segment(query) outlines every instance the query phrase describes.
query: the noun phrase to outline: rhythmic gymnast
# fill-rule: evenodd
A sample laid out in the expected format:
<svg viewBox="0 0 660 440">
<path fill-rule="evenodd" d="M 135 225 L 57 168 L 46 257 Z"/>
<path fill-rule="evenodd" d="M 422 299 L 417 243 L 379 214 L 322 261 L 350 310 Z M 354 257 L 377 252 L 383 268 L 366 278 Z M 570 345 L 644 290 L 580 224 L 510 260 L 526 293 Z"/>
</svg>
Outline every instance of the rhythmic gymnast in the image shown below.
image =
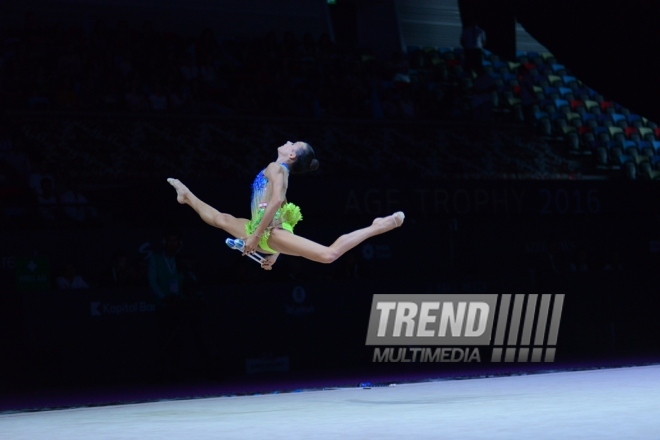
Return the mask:
<svg viewBox="0 0 660 440">
<path fill-rule="evenodd" d="M 289 173 L 298 174 L 316 170 L 319 163 L 311 146 L 304 142 L 288 142 L 277 149 L 277 160 L 271 163 L 257 175 L 252 185 L 251 219 L 237 218 L 229 214 L 222 213 L 199 199 L 179 180 L 171 178 L 166 180 L 176 189 L 178 202 L 192 207 L 205 223 L 225 231 L 233 236 L 244 240 L 243 255 L 254 256 L 258 252 L 268 255 L 260 261 L 264 270 L 270 270 L 280 254 L 299 256 L 319 263 L 331 263 L 342 255 L 368 238 L 387 232 L 402 225 L 405 215 L 400 211 L 383 218 L 376 218 L 371 225 L 341 236 L 331 246 L 324 246 L 305 238 L 293 234 L 293 228 L 302 218 L 299 207 L 286 201 Z"/>
</svg>

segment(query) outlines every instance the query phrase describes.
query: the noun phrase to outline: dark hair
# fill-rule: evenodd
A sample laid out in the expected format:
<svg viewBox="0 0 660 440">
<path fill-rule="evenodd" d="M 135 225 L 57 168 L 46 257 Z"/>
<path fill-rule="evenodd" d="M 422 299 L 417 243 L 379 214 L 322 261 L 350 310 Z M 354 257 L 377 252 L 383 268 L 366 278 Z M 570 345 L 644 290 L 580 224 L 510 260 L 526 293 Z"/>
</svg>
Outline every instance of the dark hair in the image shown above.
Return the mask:
<svg viewBox="0 0 660 440">
<path fill-rule="evenodd" d="M 299 149 L 296 155 L 296 159 L 291 166 L 291 173 L 295 174 L 299 174 L 304 173 L 318 169 L 319 165 L 319 161 L 315 157 L 315 153 L 310 144 L 304 143 L 305 147 Z"/>
</svg>

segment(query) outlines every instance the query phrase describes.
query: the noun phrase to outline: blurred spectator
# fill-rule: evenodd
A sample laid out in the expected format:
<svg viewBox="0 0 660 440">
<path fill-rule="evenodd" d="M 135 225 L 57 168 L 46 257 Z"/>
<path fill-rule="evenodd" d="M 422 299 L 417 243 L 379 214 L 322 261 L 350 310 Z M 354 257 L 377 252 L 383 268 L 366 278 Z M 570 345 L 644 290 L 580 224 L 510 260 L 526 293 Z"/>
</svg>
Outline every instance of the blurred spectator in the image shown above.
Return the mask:
<svg viewBox="0 0 660 440">
<path fill-rule="evenodd" d="M 15 173 L 17 175 L 24 179 L 20 184 L 25 185 L 30 175 L 31 166 L 29 158 L 18 147 L 10 135 L 9 131 L 4 126 L 0 126 L 0 161 L 8 165 Z"/>
<path fill-rule="evenodd" d="M 586 273 L 590 271 L 588 253 L 587 249 L 581 249 L 577 254 L 573 260 L 569 264 L 569 271 L 572 273 Z"/>
<path fill-rule="evenodd" d="M 134 78 L 129 82 L 129 88 L 125 95 L 125 103 L 127 110 L 133 112 L 137 112 L 144 111 L 148 108 L 147 101 L 145 95 L 141 92 L 138 80 Z"/>
<path fill-rule="evenodd" d="M 129 260 L 127 253 L 123 251 L 117 251 L 113 254 L 112 263 L 108 271 L 103 276 L 103 285 L 110 287 L 133 287 L 139 285 L 138 276 L 138 272 L 136 268 Z"/>
<path fill-rule="evenodd" d="M 603 271 L 608 272 L 621 272 L 624 270 L 624 266 L 621 260 L 621 258 L 618 252 L 612 252 L 608 254 L 603 266 Z"/>
<path fill-rule="evenodd" d="M 466 72 L 473 72 L 478 76 L 485 74 L 485 70 L 483 66 L 483 51 L 486 41 L 486 32 L 478 26 L 478 21 L 474 19 L 469 21 L 462 32 L 460 42 L 465 51 L 465 60 L 464 64 Z"/>
<path fill-rule="evenodd" d="M 166 94 L 164 93 L 162 85 L 160 81 L 155 84 L 153 92 L 149 96 L 150 109 L 156 112 L 162 112 L 168 109 L 168 102 Z"/>
<path fill-rule="evenodd" d="M 81 276 L 77 274 L 74 265 L 70 263 L 66 263 L 64 267 L 62 274 L 56 279 L 57 287 L 60 289 L 74 289 L 89 288 L 89 285 L 85 282 Z"/>
<path fill-rule="evenodd" d="M 398 103 L 399 109 L 399 113 L 403 118 L 408 119 L 416 119 L 418 112 L 417 107 L 415 103 L 412 98 L 411 91 L 407 88 L 402 88 L 400 95 L 400 99 Z"/>
<path fill-rule="evenodd" d="M 40 218 L 50 224 L 61 220 L 59 203 L 54 188 L 53 178 L 48 177 L 42 177 L 40 184 L 41 193 L 37 196 L 38 210 Z"/>
<path fill-rule="evenodd" d="M 182 297 L 182 286 L 184 275 L 177 266 L 177 255 L 181 248 L 182 244 L 182 238 L 180 233 L 174 230 L 170 230 L 165 232 L 162 243 L 163 247 L 163 251 L 151 253 L 149 264 L 149 283 L 152 291 L 162 306 L 171 300 Z"/>
<path fill-rule="evenodd" d="M 306 32 L 303 36 L 302 40 L 302 44 L 300 49 L 300 53 L 303 58 L 307 58 L 312 59 L 316 56 L 317 52 L 316 45 L 313 36 L 310 32 Z"/>
<path fill-rule="evenodd" d="M 50 179 L 53 183 L 53 178 L 51 174 L 47 171 L 45 161 L 37 161 L 32 164 L 32 170 L 31 174 L 29 178 L 29 186 L 35 196 L 41 195 L 43 191 L 42 188 L 42 181 L 45 179 Z"/>
<path fill-rule="evenodd" d="M 343 258 L 339 261 L 336 269 L 334 273 L 333 278 L 337 280 L 345 280 L 368 279 L 369 277 L 370 270 L 364 262 L 359 257 L 359 252 L 352 251 L 343 256 Z"/>
<path fill-rule="evenodd" d="M 175 111 L 187 111 L 190 107 L 190 96 L 185 90 L 181 81 L 176 81 L 175 83 L 171 84 L 168 97 L 168 109 Z"/>
<path fill-rule="evenodd" d="M 65 178 L 63 180 L 63 187 L 59 199 L 63 212 L 68 219 L 71 220 L 77 224 L 90 223 L 96 221 L 98 216 L 96 209 L 90 205 L 86 197 L 79 192 L 79 185 Z"/>
</svg>

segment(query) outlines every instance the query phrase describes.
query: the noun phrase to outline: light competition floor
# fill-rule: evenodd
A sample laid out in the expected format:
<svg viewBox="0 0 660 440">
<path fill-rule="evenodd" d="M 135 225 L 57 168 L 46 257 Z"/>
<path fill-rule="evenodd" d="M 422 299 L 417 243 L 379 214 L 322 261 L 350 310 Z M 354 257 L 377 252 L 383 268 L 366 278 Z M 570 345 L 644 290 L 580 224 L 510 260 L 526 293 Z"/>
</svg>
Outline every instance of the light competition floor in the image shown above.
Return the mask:
<svg viewBox="0 0 660 440">
<path fill-rule="evenodd" d="M 214 439 L 403 439 L 645 439 L 660 438 L 660 365 L 647 366 L 440 381 L 367 388 L 344 388 L 290 393 L 164 401 L 136 404 L 0 414 L 0 438 L 4 440 L 69 439 L 182 439 L 191 440 Z"/>
</svg>

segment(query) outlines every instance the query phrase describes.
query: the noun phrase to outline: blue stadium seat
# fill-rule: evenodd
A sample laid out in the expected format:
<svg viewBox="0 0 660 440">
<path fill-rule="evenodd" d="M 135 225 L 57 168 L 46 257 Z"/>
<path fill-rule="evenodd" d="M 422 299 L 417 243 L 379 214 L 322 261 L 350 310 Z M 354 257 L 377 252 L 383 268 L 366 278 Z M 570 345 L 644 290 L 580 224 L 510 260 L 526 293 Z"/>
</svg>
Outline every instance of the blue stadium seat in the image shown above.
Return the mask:
<svg viewBox="0 0 660 440">
<path fill-rule="evenodd" d="M 603 133 L 608 133 L 609 135 L 609 131 L 607 127 L 600 126 L 596 126 L 593 131 L 596 136 L 597 136 Z"/>
<path fill-rule="evenodd" d="M 562 71 L 566 71 L 566 67 L 564 65 L 558 64 L 551 64 L 551 68 L 553 72 L 558 73 Z"/>
<path fill-rule="evenodd" d="M 537 121 L 543 118 L 549 118 L 550 116 L 547 112 L 537 111 L 539 112 L 534 112 L 534 117 Z"/>
<path fill-rule="evenodd" d="M 635 162 L 635 160 L 633 156 L 627 155 L 622 155 L 624 154 L 618 156 L 619 164 L 621 164 L 622 165 L 628 162 Z"/>
<path fill-rule="evenodd" d="M 617 113 L 615 113 L 610 115 L 613 123 L 616 124 L 620 121 L 622 120 L 626 120 L 626 119 L 625 115 Z"/>
<path fill-rule="evenodd" d="M 493 67 L 495 71 L 500 72 L 504 68 L 507 73 L 509 69 L 508 62 L 498 61 L 493 63 Z"/>
<path fill-rule="evenodd" d="M 561 112 L 570 112 L 570 105 L 568 101 L 564 99 L 554 99 L 554 104 L 557 110 Z"/>
<path fill-rule="evenodd" d="M 544 87 L 544 94 L 547 96 L 549 96 L 554 93 L 554 94 L 558 94 L 559 93 L 557 88 L 553 87 Z"/>
<path fill-rule="evenodd" d="M 511 73 L 507 73 L 503 75 L 503 80 L 507 83 L 508 83 L 513 80 L 517 80 L 518 78 L 515 74 Z"/>
<path fill-rule="evenodd" d="M 655 153 L 654 149 L 650 141 L 640 141 L 638 143 L 637 142 L 640 153 L 645 154 L 649 156 L 653 156 Z"/>
<path fill-rule="evenodd" d="M 629 140 L 624 140 L 623 143 L 623 148 L 626 149 L 635 147 L 639 147 L 637 143 L 637 142 Z"/>
<path fill-rule="evenodd" d="M 573 89 L 566 87 L 559 87 L 559 93 L 563 96 L 565 96 L 567 94 L 571 94 L 573 93 Z"/>
</svg>

